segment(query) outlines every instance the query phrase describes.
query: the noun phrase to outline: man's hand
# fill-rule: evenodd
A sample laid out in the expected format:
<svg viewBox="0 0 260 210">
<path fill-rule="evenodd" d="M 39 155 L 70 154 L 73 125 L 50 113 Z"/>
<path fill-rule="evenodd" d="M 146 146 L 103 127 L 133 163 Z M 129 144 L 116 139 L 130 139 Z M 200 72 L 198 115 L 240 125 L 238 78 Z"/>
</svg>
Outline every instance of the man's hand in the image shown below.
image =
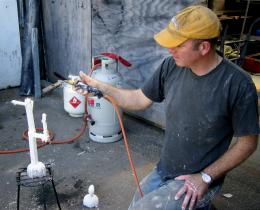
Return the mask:
<svg viewBox="0 0 260 210">
<path fill-rule="evenodd" d="M 176 201 L 177 200 L 182 196 L 185 194 L 185 196 L 184 200 L 182 204 L 182 209 L 186 209 L 188 206 L 189 204 L 189 209 L 191 210 L 196 206 L 196 202 L 202 198 L 204 194 L 208 191 L 208 184 L 204 183 L 202 179 L 200 174 L 192 174 L 190 175 L 182 175 L 175 178 L 175 180 L 184 180 L 185 182 L 183 186 L 177 193 L 175 197 Z"/>
<path fill-rule="evenodd" d="M 98 88 L 98 81 L 92 78 L 81 71 L 80 71 L 79 75 L 82 81 L 83 82 L 92 87 L 97 88 Z"/>
<path fill-rule="evenodd" d="M 89 89 L 87 89 L 90 88 L 91 89 L 95 88 L 93 89 L 98 89 L 99 91 L 98 87 L 102 87 L 101 82 L 98 81 L 92 78 L 81 71 L 80 71 L 79 75 L 83 84 L 84 82 L 87 86 L 88 84 L 88 88 L 82 88 L 81 89 L 79 84 L 78 87 L 79 85 L 78 89 L 76 84 L 76 90 L 79 94 L 84 95 L 85 95 L 89 93 Z"/>
</svg>

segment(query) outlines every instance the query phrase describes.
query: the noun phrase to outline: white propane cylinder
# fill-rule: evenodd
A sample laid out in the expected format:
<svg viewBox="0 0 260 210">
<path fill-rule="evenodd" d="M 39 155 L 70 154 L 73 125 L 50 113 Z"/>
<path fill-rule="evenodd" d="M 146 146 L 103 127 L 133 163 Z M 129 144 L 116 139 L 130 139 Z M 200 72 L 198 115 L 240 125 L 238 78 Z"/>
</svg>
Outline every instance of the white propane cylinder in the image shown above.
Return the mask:
<svg viewBox="0 0 260 210">
<path fill-rule="evenodd" d="M 85 96 L 81 95 L 74 90 L 73 91 L 73 86 L 67 83 L 64 83 L 63 86 L 63 93 L 64 105 L 64 109 L 70 116 L 75 117 L 81 117 L 84 115 L 85 111 Z"/>
<path fill-rule="evenodd" d="M 119 140 L 122 138 L 122 134 L 120 126 L 117 115 L 115 109 L 112 104 L 103 98 L 99 98 L 96 96 L 89 96 L 87 103 L 88 113 L 91 117 L 94 123 L 89 123 L 89 133 L 90 139 L 97 142 L 106 143 L 114 142 Z M 111 64 L 116 61 L 109 58 L 102 58 L 101 60 L 102 64 L 101 68 L 94 71 L 92 75 L 92 78 L 96 79 L 103 82 L 110 84 L 117 87 L 120 86 L 122 79 L 121 75 L 117 71 L 116 69 L 109 68 L 109 64 Z M 121 117 L 122 116 L 122 112 L 120 108 Z"/>
</svg>

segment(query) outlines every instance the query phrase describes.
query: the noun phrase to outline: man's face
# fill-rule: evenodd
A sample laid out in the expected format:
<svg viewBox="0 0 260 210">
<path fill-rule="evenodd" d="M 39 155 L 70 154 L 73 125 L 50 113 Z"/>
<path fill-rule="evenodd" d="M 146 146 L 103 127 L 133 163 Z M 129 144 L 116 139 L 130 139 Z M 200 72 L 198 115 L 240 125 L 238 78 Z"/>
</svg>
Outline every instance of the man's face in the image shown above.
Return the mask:
<svg viewBox="0 0 260 210">
<path fill-rule="evenodd" d="M 180 45 L 176 47 L 168 49 L 169 53 L 172 55 L 175 60 L 176 64 L 181 67 L 191 67 L 198 62 L 201 57 L 201 53 L 198 45 L 196 48 L 194 45 L 194 40 L 189 39 Z"/>
</svg>

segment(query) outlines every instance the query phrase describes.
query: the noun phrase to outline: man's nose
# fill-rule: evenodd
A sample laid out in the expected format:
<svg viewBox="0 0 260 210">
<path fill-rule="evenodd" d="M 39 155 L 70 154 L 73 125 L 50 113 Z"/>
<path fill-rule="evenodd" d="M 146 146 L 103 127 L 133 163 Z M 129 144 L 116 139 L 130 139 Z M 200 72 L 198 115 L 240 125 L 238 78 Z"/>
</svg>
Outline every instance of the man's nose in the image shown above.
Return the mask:
<svg viewBox="0 0 260 210">
<path fill-rule="evenodd" d="M 176 52 L 176 48 L 169 48 L 168 51 L 170 53 L 175 53 Z"/>
</svg>

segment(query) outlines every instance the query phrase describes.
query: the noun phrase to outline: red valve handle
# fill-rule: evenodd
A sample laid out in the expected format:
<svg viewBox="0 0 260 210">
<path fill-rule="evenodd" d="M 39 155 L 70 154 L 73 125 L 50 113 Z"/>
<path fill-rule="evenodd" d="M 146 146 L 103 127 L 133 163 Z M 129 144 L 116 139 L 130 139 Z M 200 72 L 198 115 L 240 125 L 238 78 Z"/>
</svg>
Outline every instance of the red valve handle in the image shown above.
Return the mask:
<svg viewBox="0 0 260 210">
<path fill-rule="evenodd" d="M 125 59 L 118 55 L 113 53 L 104 52 L 99 55 L 101 55 L 114 59 L 118 61 L 127 67 L 130 67 L 132 64 Z"/>
</svg>

